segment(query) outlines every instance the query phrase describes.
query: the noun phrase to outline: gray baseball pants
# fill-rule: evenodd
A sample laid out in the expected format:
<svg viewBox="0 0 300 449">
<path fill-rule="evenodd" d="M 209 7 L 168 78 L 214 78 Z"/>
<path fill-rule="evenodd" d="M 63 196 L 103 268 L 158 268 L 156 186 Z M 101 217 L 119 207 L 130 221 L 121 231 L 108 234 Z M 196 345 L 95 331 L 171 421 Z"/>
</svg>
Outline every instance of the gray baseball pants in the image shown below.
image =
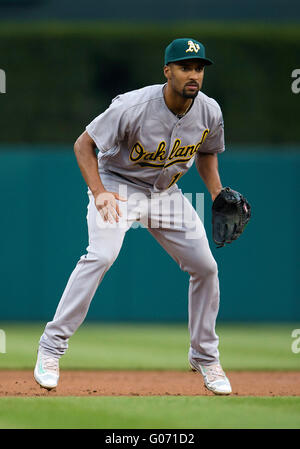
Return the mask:
<svg viewBox="0 0 300 449">
<path fill-rule="evenodd" d="M 211 253 L 203 224 L 191 204 L 176 185 L 161 193 L 153 193 L 145 188 L 126 183 L 115 177 L 101 174 L 102 182 L 107 190 L 119 193 L 129 201 L 118 203 L 123 215 L 118 223 L 111 224 L 103 221 L 94 203 L 93 194 L 88 190 L 89 200 L 87 218 L 89 241 L 86 254 L 81 256 L 67 283 L 52 321 L 48 322 L 40 339 L 40 348 L 44 353 L 58 358 L 64 354 L 68 347 L 68 341 L 85 319 L 92 299 L 100 283 L 118 255 L 126 232 L 134 222 L 140 221 L 167 252 L 178 264 L 183 271 L 188 272 L 190 276 L 188 297 L 189 307 L 190 357 L 198 358 L 202 363 L 207 365 L 219 362 L 218 337 L 215 332 L 215 325 L 219 307 L 219 285 L 217 265 Z"/>
</svg>

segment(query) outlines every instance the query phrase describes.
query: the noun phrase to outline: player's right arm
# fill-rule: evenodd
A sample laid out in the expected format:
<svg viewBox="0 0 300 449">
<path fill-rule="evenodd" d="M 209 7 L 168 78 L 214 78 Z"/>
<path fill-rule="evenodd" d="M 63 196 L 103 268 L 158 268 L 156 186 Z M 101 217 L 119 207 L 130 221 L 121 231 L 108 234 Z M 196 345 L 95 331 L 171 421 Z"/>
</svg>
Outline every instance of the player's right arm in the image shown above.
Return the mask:
<svg viewBox="0 0 300 449">
<path fill-rule="evenodd" d="M 116 192 L 108 192 L 105 188 L 101 180 L 98 169 L 98 163 L 97 156 L 95 151 L 96 145 L 94 141 L 85 130 L 77 139 L 74 145 L 74 151 L 79 168 L 86 183 L 90 189 L 95 199 L 95 204 L 101 215 L 104 221 L 108 221 L 112 224 L 113 220 L 118 221 L 121 214 L 116 200 L 127 201 Z"/>
</svg>

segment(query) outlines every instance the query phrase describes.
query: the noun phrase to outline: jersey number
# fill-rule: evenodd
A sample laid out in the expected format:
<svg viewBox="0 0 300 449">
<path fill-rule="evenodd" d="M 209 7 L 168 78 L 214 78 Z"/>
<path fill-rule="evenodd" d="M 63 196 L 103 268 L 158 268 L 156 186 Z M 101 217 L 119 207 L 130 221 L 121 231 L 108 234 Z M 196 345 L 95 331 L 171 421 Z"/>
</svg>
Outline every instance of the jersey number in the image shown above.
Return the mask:
<svg viewBox="0 0 300 449">
<path fill-rule="evenodd" d="M 174 184 L 178 181 L 183 174 L 183 172 L 180 172 L 174 175 L 173 176 L 170 183 L 169 184 L 167 188 L 171 187 Z"/>
</svg>

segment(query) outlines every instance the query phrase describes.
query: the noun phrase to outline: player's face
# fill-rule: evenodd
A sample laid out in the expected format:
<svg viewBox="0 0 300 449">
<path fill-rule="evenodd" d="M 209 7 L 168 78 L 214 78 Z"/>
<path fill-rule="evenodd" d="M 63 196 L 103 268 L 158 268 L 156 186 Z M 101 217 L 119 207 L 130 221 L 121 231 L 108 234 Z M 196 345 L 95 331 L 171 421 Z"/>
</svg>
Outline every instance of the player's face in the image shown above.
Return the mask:
<svg viewBox="0 0 300 449">
<path fill-rule="evenodd" d="M 202 86 L 204 74 L 204 65 L 200 61 L 190 60 L 186 60 L 175 63 L 171 63 L 164 67 L 164 73 L 167 79 L 169 84 L 173 91 L 185 98 L 195 98 Z"/>
</svg>

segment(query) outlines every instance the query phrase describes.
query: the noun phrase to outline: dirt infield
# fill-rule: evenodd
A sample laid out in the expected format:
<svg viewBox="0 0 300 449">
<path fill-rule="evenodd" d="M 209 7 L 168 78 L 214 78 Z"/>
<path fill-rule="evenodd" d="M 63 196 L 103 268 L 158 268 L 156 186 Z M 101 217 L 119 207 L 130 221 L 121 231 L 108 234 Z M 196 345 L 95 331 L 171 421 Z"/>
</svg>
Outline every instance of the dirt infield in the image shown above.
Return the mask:
<svg viewBox="0 0 300 449">
<path fill-rule="evenodd" d="M 49 392 L 39 387 L 34 380 L 32 371 L 8 371 L 0 371 L 0 397 L 9 396 L 52 396 L 142 396 L 165 395 L 207 396 L 214 394 L 204 388 L 201 374 L 190 371 L 185 372 L 169 371 L 62 371 L 58 388 Z M 228 371 L 227 374 L 231 382 L 234 396 L 300 396 L 300 372 L 264 372 Z"/>
</svg>

